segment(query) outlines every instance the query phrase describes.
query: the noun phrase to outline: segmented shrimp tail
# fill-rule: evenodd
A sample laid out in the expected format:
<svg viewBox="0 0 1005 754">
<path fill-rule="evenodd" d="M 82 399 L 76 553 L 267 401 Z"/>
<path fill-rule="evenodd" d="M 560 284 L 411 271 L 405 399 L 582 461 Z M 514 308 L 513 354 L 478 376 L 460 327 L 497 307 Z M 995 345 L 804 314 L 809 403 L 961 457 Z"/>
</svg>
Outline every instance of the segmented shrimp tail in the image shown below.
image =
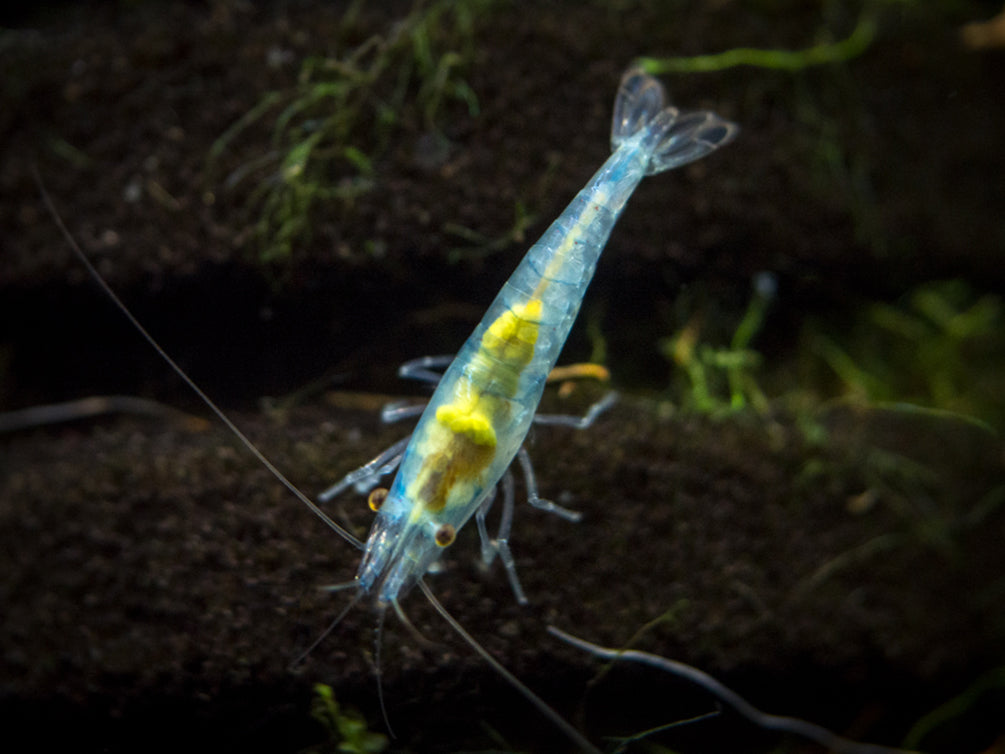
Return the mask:
<svg viewBox="0 0 1005 754">
<path fill-rule="evenodd" d="M 697 160 L 731 141 L 738 132 L 738 126 L 721 118 L 711 111 L 696 111 L 682 112 L 671 105 L 667 105 L 664 89 L 658 81 L 640 68 L 635 67 L 628 70 L 622 78 L 614 106 L 611 141 L 614 151 L 625 141 L 645 129 L 645 142 L 652 155 L 645 174 L 650 175 L 672 169 Z"/>
</svg>

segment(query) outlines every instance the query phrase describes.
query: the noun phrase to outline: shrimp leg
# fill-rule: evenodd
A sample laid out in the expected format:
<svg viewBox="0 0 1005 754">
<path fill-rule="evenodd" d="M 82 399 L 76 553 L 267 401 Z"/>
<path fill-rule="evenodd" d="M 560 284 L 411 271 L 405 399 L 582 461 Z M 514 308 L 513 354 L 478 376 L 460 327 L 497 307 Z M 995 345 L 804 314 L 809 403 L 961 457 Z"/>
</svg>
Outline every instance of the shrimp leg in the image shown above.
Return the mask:
<svg viewBox="0 0 1005 754">
<path fill-rule="evenodd" d="M 498 555 L 506 571 L 516 601 L 523 606 L 529 602 L 522 587 L 516 569 L 515 561 L 509 546 L 509 539 L 514 513 L 514 484 L 512 472 L 508 470 L 501 479 L 503 490 L 502 510 L 499 528 L 494 539 L 489 536 L 485 519 L 494 501 L 496 494 L 495 488 L 479 508 L 476 514 L 476 524 L 480 536 L 482 549 L 482 564 L 486 569 Z"/>
<path fill-rule="evenodd" d="M 321 502 L 327 502 L 343 492 L 350 487 L 354 487 L 359 494 L 364 494 L 372 489 L 379 482 L 380 478 L 394 471 L 399 465 L 411 435 L 408 435 L 386 449 L 370 461 L 348 473 L 338 482 L 319 494 L 317 499 Z"/>
</svg>

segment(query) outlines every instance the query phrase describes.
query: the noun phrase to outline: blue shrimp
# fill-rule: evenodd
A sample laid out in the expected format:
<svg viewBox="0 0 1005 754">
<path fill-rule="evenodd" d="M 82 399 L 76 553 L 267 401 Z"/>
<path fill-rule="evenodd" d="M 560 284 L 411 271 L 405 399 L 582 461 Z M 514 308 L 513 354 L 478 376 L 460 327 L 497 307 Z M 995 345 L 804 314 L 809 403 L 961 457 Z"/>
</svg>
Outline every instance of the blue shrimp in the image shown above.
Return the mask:
<svg viewBox="0 0 1005 754">
<path fill-rule="evenodd" d="M 349 544 L 365 552 L 354 581 L 331 588 L 351 588 L 357 592 L 329 627 L 330 631 L 357 602 L 368 597 L 377 611 L 381 627 L 388 604 L 408 624 L 399 600 L 417 584 L 435 609 L 484 660 L 585 751 L 598 752 L 590 742 L 496 660 L 449 614 L 422 579 L 472 516 L 476 516 L 486 562 L 500 555 L 518 600 L 525 602 L 506 541 L 512 514 L 512 481 L 508 470 L 515 457 L 526 478 L 530 503 L 575 521 L 579 515 L 538 497 L 529 457 L 522 447 L 550 373 L 574 322 L 602 250 L 627 201 L 643 177 L 691 163 L 733 140 L 738 127 L 707 111 L 681 112 L 665 103 L 662 85 L 639 69 L 629 69 L 622 78 L 615 103 L 611 141 L 613 154 L 524 258 L 442 376 L 413 433 L 321 495 L 322 502 L 350 486 L 362 486 L 401 465 L 389 491 L 371 493 L 371 506 L 379 511 L 365 544 L 336 522 L 280 472 L 254 444 L 161 347 L 103 279 L 69 233 L 36 174 L 43 200 L 73 251 L 106 294 L 144 338 L 256 458 L 309 509 Z M 495 541 L 488 538 L 483 519 L 501 482 L 504 496 L 503 524 Z M 584 418 L 537 416 L 538 423 L 586 427 L 611 401 L 597 403 Z M 428 378 L 437 358 L 405 365 L 410 375 Z"/>
<path fill-rule="evenodd" d="M 396 445 L 321 496 L 323 501 L 357 481 L 400 467 L 388 493 L 371 497 L 372 507 L 379 507 L 353 587 L 371 598 L 380 612 L 390 605 L 400 614 L 399 599 L 414 586 L 454 540 L 461 527 L 478 511 L 480 531 L 484 532 L 483 514 L 515 456 L 531 481 L 530 464 L 522 448 L 550 373 L 570 332 L 604 246 L 629 197 L 644 177 L 679 167 L 700 158 L 733 140 L 738 128 L 709 111 L 683 112 L 666 105 L 661 84 L 640 69 L 629 69 L 622 78 L 615 103 L 611 141 L 613 154 L 527 254 L 494 300 L 482 320 L 445 371 L 403 453 Z M 505 542 L 494 543 L 510 575 L 518 600 L 524 601 Z M 531 503 L 570 518 L 576 515 L 540 498 L 532 490 Z M 493 552 L 483 536 L 483 552 Z"/>
</svg>

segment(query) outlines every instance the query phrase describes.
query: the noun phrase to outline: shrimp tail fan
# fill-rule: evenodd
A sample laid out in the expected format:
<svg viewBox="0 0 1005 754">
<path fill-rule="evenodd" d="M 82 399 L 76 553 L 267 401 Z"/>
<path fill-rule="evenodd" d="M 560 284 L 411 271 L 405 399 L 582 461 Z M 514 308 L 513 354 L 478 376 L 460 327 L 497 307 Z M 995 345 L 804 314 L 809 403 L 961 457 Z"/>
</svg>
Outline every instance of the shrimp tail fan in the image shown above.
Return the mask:
<svg viewBox="0 0 1005 754">
<path fill-rule="evenodd" d="M 666 102 L 664 88 L 655 78 L 636 67 L 628 70 L 622 78 L 615 103 L 611 136 L 612 150 L 616 150 L 627 140 L 644 131 L 643 142 L 651 155 L 646 174 L 651 175 L 675 168 L 697 160 L 731 141 L 739 131 L 737 125 L 723 119 L 711 111 L 681 111 Z"/>
</svg>

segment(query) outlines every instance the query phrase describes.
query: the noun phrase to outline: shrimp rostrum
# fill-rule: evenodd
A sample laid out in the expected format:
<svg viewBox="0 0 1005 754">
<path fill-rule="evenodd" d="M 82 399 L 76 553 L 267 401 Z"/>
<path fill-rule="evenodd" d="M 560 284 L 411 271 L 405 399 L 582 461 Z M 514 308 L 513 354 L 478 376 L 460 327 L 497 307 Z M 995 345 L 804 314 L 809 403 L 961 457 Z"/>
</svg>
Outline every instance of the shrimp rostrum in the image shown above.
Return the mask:
<svg viewBox="0 0 1005 754">
<path fill-rule="evenodd" d="M 404 450 L 393 447 L 322 496 L 323 500 L 348 486 L 400 465 L 388 492 L 374 496 L 380 503 L 353 586 L 383 611 L 390 604 L 399 613 L 398 600 L 418 582 L 472 516 L 478 513 L 485 555 L 499 554 L 507 567 L 518 599 L 524 600 L 503 537 L 485 543 L 484 512 L 494 499 L 496 486 L 503 479 L 516 456 L 529 482 L 531 503 L 573 519 L 576 515 L 537 497 L 529 461 L 521 449 L 551 371 L 570 332 L 604 246 L 629 197 L 643 178 L 695 161 L 734 139 L 738 127 L 707 111 L 682 112 L 666 104 L 661 84 L 638 68 L 628 70 L 622 78 L 615 103 L 611 138 L 613 154 L 528 252 L 490 306 L 482 320 L 445 371 Z"/>
</svg>

